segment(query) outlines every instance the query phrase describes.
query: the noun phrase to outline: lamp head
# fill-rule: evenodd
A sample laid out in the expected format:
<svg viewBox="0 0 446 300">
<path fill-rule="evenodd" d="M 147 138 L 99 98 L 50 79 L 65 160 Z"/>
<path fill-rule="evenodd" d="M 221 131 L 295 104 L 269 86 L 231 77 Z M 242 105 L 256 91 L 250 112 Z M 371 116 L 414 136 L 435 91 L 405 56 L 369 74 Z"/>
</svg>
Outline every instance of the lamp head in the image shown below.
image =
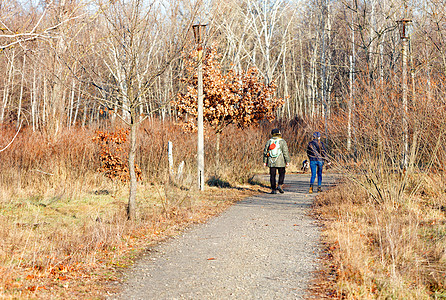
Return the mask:
<svg viewBox="0 0 446 300">
<path fill-rule="evenodd" d="M 399 32 L 400 34 L 400 38 L 403 39 L 407 39 L 408 37 L 408 27 L 412 22 L 412 20 L 407 18 L 404 18 L 397 21 L 398 25 Z"/>
</svg>

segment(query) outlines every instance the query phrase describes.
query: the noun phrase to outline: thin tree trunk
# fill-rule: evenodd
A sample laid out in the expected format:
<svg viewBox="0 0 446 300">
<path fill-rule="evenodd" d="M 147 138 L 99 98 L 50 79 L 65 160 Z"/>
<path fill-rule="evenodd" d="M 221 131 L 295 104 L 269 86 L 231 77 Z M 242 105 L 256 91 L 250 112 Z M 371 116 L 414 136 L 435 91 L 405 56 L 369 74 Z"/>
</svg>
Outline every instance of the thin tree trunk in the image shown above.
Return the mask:
<svg viewBox="0 0 446 300">
<path fill-rule="evenodd" d="M 284 90 L 284 97 L 286 102 L 284 111 L 285 109 L 287 112 L 287 116 L 289 120 L 291 117 L 290 106 L 290 102 L 288 88 L 288 81 L 286 69 L 286 54 L 285 56 L 286 50 L 282 57 L 283 63 L 283 72 L 284 80 L 283 78 Z"/>
<path fill-rule="evenodd" d="M 403 40 L 402 67 L 402 103 L 403 115 L 402 119 L 403 135 L 403 143 L 404 149 L 403 160 L 402 164 L 404 169 L 406 170 L 408 165 L 409 143 L 408 132 L 408 105 L 407 96 L 408 92 L 407 81 L 407 61 L 408 41 L 406 37 Z"/>
<path fill-rule="evenodd" d="M 84 127 L 86 126 L 87 118 L 89 103 L 86 101 L 82 101 L 84 102 L 83 113 L 82 121 L 81 126 Z"/>
<path fill-rule="evenodd" d="M 376 7 L 375 0 L 371 0 L 370 6 L 371 4 L 370 23 L 371 23 L 369 31 L 369 45 L 368 52 L 369 62 L 371 62 L 369 68 L 369 78 L 372 79 L 372 71 L 374 70 L 375 64 L 375 42 L 374 42 L 377 23 L 376 20 Z"/>
<path fill-rule="evenodd" d="M 129 167 L 130 181 L 129 194 L 129 198 L 127 210 L 127 216 L 129 220 L 134 220 L 135 218 L 136 192 L 137 194 L 137 179 L 135 169 L 136 147 L 136 143 L 138 124 L 135 118 L 135 110 L 130 113 L 131 117 L 130 132 L 130 146 L 128 159 Z"/>
<path fill-rule="evenodd" d="M 352 117 L 353 97 L 353 68 L 354 70 L 353 55 L 348 58 L 350 59 L 349 78 L 349 98 L 347 108 L 348 106 L 348 110 L 347 131 L 347 151 L 349 152 L 351 151 L 352 139 Z"/>
<path fill-rule="evenodd" d="M 43 103 L 42 120 L 42 124 L 41 124 L 43 127 L 46 126 L 47 116 L 47 101 L 48 91 L 47 82 L 45 74 L 44 73 L 43 82 L 44 85 L 43 90 Z"/>
<path fill-rule="evenodd" d="M 111 123 L 114 124 L 115 124 L 116 120 L 117 113 L 118 109 L 117 98 L 113 103 L 112 110 L 113 108 L 113 113 L 111 117 Z"/>
<path fill-rule="evenodd" d="M 216 164 L 217 170 L 220 170 L 220 148 L 221 136 L 221 132 L 217 132 L 216 135 Z"/>
<path fill-rule="evenodd" d="M 7 105 L 9 101 L 10 92 L 11 86 L 13 82 L 13 75 L 14 65 L 15 55 L 15 51 L 13 48 L 12 53 L 12 57 L 10 61 L 9 59 L 10 66 L 9 64 L 10 67 L 7 74 L 7 79 L 5 83 L 5 87 L 3 95 L 3 102 L 1 107 L 0 118 L 0 123 L 1 125 L 4 121 Z"/>
<path fill-rule="evenodd" d="M 19 128 L 20 124 L 21 113 L 22 109 L 23 96 L 24 84 L 25 71 L 26 61 L 26 52 L 23 56 L 23 63 L 22 74 L 21 83 L 19 100 L 17 116 L 17 128 Z"/>
<path fill-rule="evenodd" d="M 68 123 L 67 121 L 68 127 L 71 127 L 73 116 L 74 105 L 75 91 L 75 83 L 73 79 L 71 93 L 69 104 L 70 103 L 69 107 L 68 118 Z"/>
<path fill-rule="evenodd" d="M 32 126 L 33 132 L 35 132 L 37 128 L 37 96 L 36 75 L 36 71 L 34 68 L 33 75 L 33 86 L 31 94 L 31 110 L 32 122 Z"/>
<path fill-rule="evenodd" d="M 321 70 L 321 83 L 320 90 L 321 94 L 320 103 L 321 106 L 319 110 L 324 118 L 326 114 L 327 96 L 327 38 L 327 21 L 326 23 L 327 15 L 327 9 L 328 11 L 326 0 L 322 0 L 323 2 L 322 7 L 321 30 L 322 28 L 321 39 L 321 56 L 320 61 L 321 67 L 320 72 Z"/>
<path fill-rule="evenodd" d="M 90 112 L 89 124 L 91 127 L 94 121 L 94 114 L 96 110 L 96 103 L 93 103 L 93 106 Z"/>
<path fill-rule="evenodd" d="M 383 43 L 384 39 L 384 33 L 380 40 L 379 47 L 380 64 L 379 67 L 380 75 L 380 79 L 381 89 L 383 89 L 384 83 L 384 47 Z"/>
<path fill-rule="evenodd" d="M 415 76 L 415 68 L 414 64 L 413 55 L 412 44 L 410 40 L 409 42 L 410 56 L 411 70 L 411 74 L 412 92 L 412 107 L 415 108 L 416 104 L 416 95 Z"/>
<path fill-rule="evenodd" d="M 74 116 L 72 122 L 72 126 L 75 126 L 76 125 L 76 121 L 79 113 L 79 109 L 81 100 L 80 94 L 81 96 L 81 89 L 79 85 L 78 90 L 78 94 L 76 104 L 76 108 Z"/>
<path fill-rule="evenodd" d="M 355 77 L 354 79 L 355 65 L 355 34 L 353 20 L 353 14 L 352 12 L 351 27 L 352 52 L 350 56 L 349 79 L 350 91 L 348 105 L 348 112 L 347 135 L 347 151 L 349 152 L 351 151 L 352 141 L 353 114 L 354 92 L 354 83 Z"/>
<path fill-rule="evenodd" d="M 306 100 L 308 96 L 306 93 L 305 82 L 305 78 L 303 57 L 303 53 L 302 36 L 300 39 L 300 70 L 301 78 L 300 82 L 301 96 L 301 100 L 299 106 L 299 111 L 302 116 L 304 114 L 307 115 L 307 112 L 305 104 Z"/>
<path fill-rule="evenodd" d="M 331 64 L 332 56 L 331 51 L 328 51 L 328 53 L 326 53 L 327 58 L 326 61 L 328 65 L 327 67 L 326 80 L 326 97 L 325 95 L 326 103 L 326 121 L 325 119 L 326 125 L 326 130 L 328 129 L 327 122 L 327 121 L 331 114 L 331 92 L 330 94 L 332 83 L 331 84 L 332 68 L 332 62 Z M 330 2 L 328 2 L 327 7 L 327 42 L 328 46 L 326 47 L 330 48 L 331 40 L 331 34 L 332 30 L 331 23 Z"/>
<path fill-rule="evenodd" d="M 311 99 L 310 104 L 311 102 L 310 113 L 312 118 L 314 118 L 315 117 L 316 109 L 317 86 L 317 70 L 316 66 L 317 52 L 317 46 L 314 47 L 313 55 L 310 68 L 311 74 L 310 84 L 311 90 Z"/>
</svg>

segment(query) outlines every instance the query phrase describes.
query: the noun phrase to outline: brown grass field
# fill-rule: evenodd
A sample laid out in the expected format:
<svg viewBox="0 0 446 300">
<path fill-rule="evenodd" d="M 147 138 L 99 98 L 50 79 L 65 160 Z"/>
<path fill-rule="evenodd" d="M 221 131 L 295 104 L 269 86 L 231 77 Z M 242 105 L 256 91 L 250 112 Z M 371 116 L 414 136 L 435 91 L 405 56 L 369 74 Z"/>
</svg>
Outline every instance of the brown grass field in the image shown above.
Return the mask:
<svg viewBox="0 0 446 300">
<path fill-rule="evenodd" d="M 244 131 L 229 127 L 223 134 L 220 157 L 220 170 L 216 169 L 214 160 L 215 154 L 215 136 L 211 135 L 206 138 L 206 162 L 209 181 L 204 193 L 199 193 L 195 187 L 196 135 L 182 132 L 180 128 L 171 124 L 153 121 L 145 123 L 140 129 L 137 163 L 143 174 L 138 186 L 136 221 L 128 221 L 126 217 L 126 207 L 128 199 L 128 185 L 116 178 L 110 180 L 101 169 L 101 147 L 92 139 L 98 135 L 96 130 L 78 128 L 64 131 L 55 139 L 43 133 L 34 133 L 28 128 L 23 129 L 10 147 L 0 154 L 0 241 L 0 298 L 39 299 L 103 299 L 110 280 L 119 280 L 121 270 L 131 264 L 148 247 L 178 233 L 190 224 L 201 223 L 219 213 L 233 203 L 266 188 L 249 181 L 257 171 L 263 172 L 261 158 L 263 145 L 272 127 Z M 167 141 L 173 141 L 175 170 L 182 160 L 185 164 L 183 177 L 169 180 L 167 149 Z M 125 164 L 125 154 L 126 145 L 113 145 L 109 143 L 111 151 Z M 5 144 L 15 135 L 15 129 L 3 128 L 0 143 Z M 118 132 L 121 128 L 100 128 L 104 132 Z"/>
<path fill-rule="evenodd" d="M 265 124 L 257 128 L 241 130 L 231 126 L 222 134 L 220 153 L 220 168 L 216 168 L 215 135 L 209 133 L 205 140 L 207 186 L 204 194 L 196 190 L 196 137 L 167 122 L 145 122 L 139 131 L 137 163 L 142 175 L 138 185 L 136 220 L 127 222 L 126 209 L 128 197 L 128 183 L 109 178 L 101 167 L 101 147 L 92 139 L 98 135 L 95 129 L 66 129 L 55 138 L 43 133 L 34 133 L 28 128 L 22 129 L 14 143 L 0 155 L 0 299 L 104 299 L 112 281 L 119 280 L 123 269 L 131 265 L 145 249 L 178 233 L 191 224 L 204 222 L 240 199 L 268 189 L 251 180 L 256 173 L 263 172 L 261 157 L 264 144 L 273 125 L 280 127 L 288 143 L 293 160 L 292 173 L 300 168 L 308 138 L 316 127 L 300 122 Z M 335 171 L 341 175 L 337 186 L 315 197 L 314 213 L 323 227 L 323 252 L 320 270 L 311 290 L 315 298 L 354 299 L 440 299 L 446 297 L 446 221 L 446 182 L 442 166 L 446 156 L 442 146 L 444 137 L 429 133 L 444 128 L 433 121 L 433 126 L 412 140 L 419 151 L 411 154 L 409 169 L 403 171 L 393 158 L 398 156 L 398 138 L 388 133 L 386 139 L 373 139 L 382 136 L 364 132 L 355 159 L 347 155 L 340 137 L 334 129 L 328 144 Z M 169 179 L 167 141 L 172 141 L 174 146 L 174 171 L 183 160 L 185 165 L 182 178 Z M 2 128 L 0 136 L 0 145 L 6 145 L 16 133 L 14 129 Z M 120 146 L 109 144 L 111 150 L 116 151 L 116 158 L 125 162 L 126 143 Z M 116 132 L 122 128 L 99 128 L 105 132 Z"/>
</svg>

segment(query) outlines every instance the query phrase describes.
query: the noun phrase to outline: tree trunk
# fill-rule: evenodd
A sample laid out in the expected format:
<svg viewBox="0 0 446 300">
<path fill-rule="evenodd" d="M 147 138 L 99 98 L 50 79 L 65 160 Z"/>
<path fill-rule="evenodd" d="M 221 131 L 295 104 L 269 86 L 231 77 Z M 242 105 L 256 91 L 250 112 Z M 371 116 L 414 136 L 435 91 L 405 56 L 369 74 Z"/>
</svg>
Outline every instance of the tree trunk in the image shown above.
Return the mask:
<svg viewBox="0 0 446 300">
<path fill-rule="evenodd" d="M 21 113 L 22 107 L 23 98 L 24 82 L 25 71 L 26 61 L 26 52 L 23 56 L 23 60 L 22 75 L 20 88 L 20 92 L 18 108 L 17 117 L 17 128 L 19 128 L 20 124 Z"/>
<path fill-rule="evenodd" d="M 73 79 L 72 85 L 71 94 L 69 102 L 70 103 L 69 107 L 68 116 L 68 120 L 67 124 L 68 128 L 70 128 L 72 124 L 73 114 L 74 116 L 73 110 L 74 112 L 74 107 L 75 89 L 75 83 Z"/>
<path fill-rule="evenodd" d="M 33 86 L 31 94 L 31 110 L 32 124 L 32 128 L 33 132 L 35 132 L 38 126 L 37 125 L 38 116 L 37 113 L 37 86 L 36 82 L 37 80 L 36 75 L 36 71 L 34 68 L 33 75 L 33 81 L 32 86 Z"/>
<path fill-rule="evenodd" d="M 383 42 L 384 44 L 384 38 L 385 34 L 384 33 L 380 40 L 379 47 L 379 52 L 380 60 L 379 58 L 380 63 L 379 65 L 380 77 L 380 81 L 381 89 L 383 89 L 384 83 L 384 47 Z"/>
<path fill-rule="evenodd" d="M 301 96 L 301 100 L 299 104 L 299 112 L 301 116 L 305 114 L 306 116 L 307 112 L 305 103 L 308 96 L 306 93 L 305 82 L 304 64 L 303 57 L 303 53 L 302 36 L 300 39 L 300 73 L 301 77 L 300 82 Z M 302 108 L 304 107 L 305 109 Z"/>
<path fill-rule="evenodd" d="M 10 94 L 10 90 L 13 83 L 14 59 L 15 61 L 15 51 L 13 48 L 12 53 L 12 57 L 9 62 L 10 62 L 10 67 L 8 72 L 7 70 L 7 79 L 5 82 L 5 87 L 3 95 L 3 102 L 1 107 L 0 118 L 0 123 L 3 123 L 6 113 L 7 105 L 9 100 Z"/>
<path fill-rule="evenodd" d="M 216 135 L 216 165 L 218 172 L 220 169 L 220 146 L 221 136 L 221 132 L 217 132 Z"/>
<path fill-rule="evenodd" d="M 350 56 L 349 59 L 350 59 L 349 76 L 349 91 L 348 110 L 347 131 L 347 151 L 349 152 L 351 151 L 352 137 L 352 117 L 353 97 L 353 71 L 354 67 L 353 56 Z"/>
<path fill-rule="evenodd" d="M 86 125 L 87 119 L 88 109 L 89 105 L 88 102 L 84 101 L 84 108 L 82 122 L 82 127 L 85 127 Z"/>
<path fill-rule="evenodd" d="M 408 133 L 408 105 L 407 96 L 408 92 L 407 81 L 407 55 L 408 41 L 406 37 L 403 40 L 402 69 L 402 110 L 403 115 L 402 119 L 403 135 L 403 160 L 402 162 L 404 170 L 406 170 L 408 165 L 409 142 Z"/>
<path fill-rule="evenodd" d="M 326 103 L 326 121 L 325 119 L 326 125 L 326 131 L 328 127 L 327 124 L 327 120 L 329 117 L 330 119 L 331 111 L 331 92 L 330 94 L 332 83 L 331 79 L 332 75 L 332 51 L 330 51 L 330 47 L 332 40 L 331 31 L 332 33 L 331 12 L 330 2 L 328 0 L 327 9 L 327 46 L 328 50 L 326 54 L 326 63 L 328 64 L 326 76 L 326 97 L 325 95 Z"/>
<path fill-rule="evenodd" d="M 78 88 L 78 94 L 76 104 L 76 108 L 74 116 L 72 122 L 72 126 L 75 126 L 76 125 L 76 121 L 79 113 L 79 109 L 81 100 L 80 85 Z"/>
<path fill-rule="evenodd" d="M 328 21 L 329 23 L 328 16 L 328 9 L 326 0 L 323 0 L 322 6 L 321 8 L 322 12 L 321 16 L 321 55 L 320 59 L 321 69 L 320 68 L 321 76 L 321 82 L 320 93 L 321 91 L 320 100 L 320 107 L 318 110 L 322 115 L 326 119 L 327 101 L 327 48 L 328 40 L 327 31 L 328 33 L 327 27 Z"/>
<path fill-rule="evenodd" d="M 94 121 L 94 114 L 96 110 L 96 104 L 94 101 L 93 106 L 90 112 L 89 119 L 89 126 L 93 126 L 92 125 Z"/>
<path fill-rule="evenodd" d="M 316 65 L 317 55 L 317 48 L 318 38 L 316 38 L 316 42 L 313 50 L 313 54 L 310 65 L 310 69 L 311 75 L 309 78 L 310 82 L 309 86 L 311 87 L 310 112 L 311 118 L 315 117 L 316 108 L 317 88 L 317 79 L 318 81 L 317 74 L 317 69 Z"/>
<path fill-rule="evenodd" d="M 43 80 L 43 100 L 42 123 L 42 127 L 46 126 L 46 122 L 48 118 L 47 115 L 47 107 L 48 87 L 46 77 L 44 73 Z"/>
<path fill-rule="evenodd" d="M 135 169 L 136 147 L 136 141 L 137 135 L 138 123 L 135 116 L 136 114 L 134 110 L 129 114 L 131 115 L 130 130 L 130 147 L 128 159 L 130 179 L 129 196 L 127 211 L 127 216 L 129 220 L 135 220 L 135 207 L 137 188 L 137 179 Z"/>
<path fill-rule="evenodd" d="M 284 90 L 285 108 L 283 108 L 282 118 L 285 111 L 286 109 L 288 119 L 291 119 L 290 102 L 288 88 L 288 81 L 286 69 L 286 57 L 285 52 L 283 55 L 282 59 L 283 69 L 283 78 Z"/>
<path fill-rule="evenodd" d="M 353 20 L 353 14 L 352 12 L 351 27 L 352 53 L 349 58 L 350 59 L 349 64 L 349 90 L 348 113 L 347 136 L 347 151 L 350 152 L 352 143 L 353 114 L 354 94 L 354 82 L 355 78 L 354 74 L 355 70 L 355 34 Z"/>
</svg>

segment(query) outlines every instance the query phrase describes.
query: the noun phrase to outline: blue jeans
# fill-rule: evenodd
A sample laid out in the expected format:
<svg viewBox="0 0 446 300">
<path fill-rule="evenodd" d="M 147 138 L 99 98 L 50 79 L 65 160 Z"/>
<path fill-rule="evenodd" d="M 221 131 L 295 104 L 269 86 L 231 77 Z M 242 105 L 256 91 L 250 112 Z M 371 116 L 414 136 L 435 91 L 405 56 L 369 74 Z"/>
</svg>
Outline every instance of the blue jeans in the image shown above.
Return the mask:
<svg viewBox="0 0 446 300">
<path fill-rule="evenodd" d="M 311 177 L 310 181 L 310 185 L 314 185 L 315 179 L 317 174 L 318 182 L 318 186 L 321 186 L 322 182 L 322 171 L 324 163 L 323 161 L 310 161 Z"/>
</svg>

